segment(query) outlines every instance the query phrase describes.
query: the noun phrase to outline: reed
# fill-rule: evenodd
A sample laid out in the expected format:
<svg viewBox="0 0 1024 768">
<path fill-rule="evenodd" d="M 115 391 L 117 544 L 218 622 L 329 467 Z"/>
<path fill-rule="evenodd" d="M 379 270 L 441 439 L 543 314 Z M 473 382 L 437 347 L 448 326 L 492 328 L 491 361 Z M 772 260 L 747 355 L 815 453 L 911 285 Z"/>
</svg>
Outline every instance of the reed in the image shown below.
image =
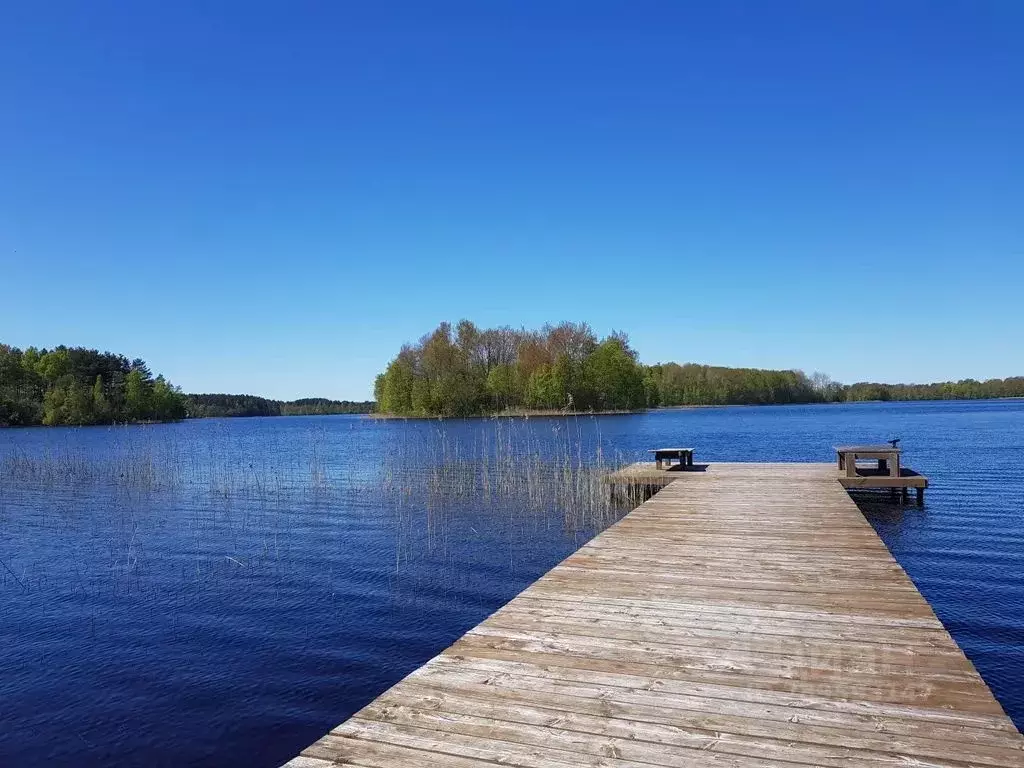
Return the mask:
<svg viewBox="0 0 1024 768">
<path fill-rule="evenodd" d="M 374 454 L 343 463 L 337 459 L 331 433 L 318 426 L 299 439 L 270 431 L 244 433 L 214 424 L 197 439 L 144 427 L 114 428 L 95 452 L 69 441 L 31 449 L 12 448 L 0 454 L 0 513 L 10 491 L 26 491 L 39 498 L 73 500 L 88 488 L 116 490 L 115 503 L 128 505 L 132 513 L 112 526 L 116 567 L 135 571 L 140 555 L 138 519 L 148 520 L 147 508 L 163 508 L 165 500 L 150 499 L 149 494 L 169 494 L 188 511 L 183 519 L 199 552 L 217 529 L 228 528 L 243 542 L 257 535 L 263 544 L 258 560 L 278 560 L 282 538 L 311 511 L 329 516 L 342 509 L 380 517 L 375 523 L 393 527 L 396 537 L 396 563 L 405 558 L 433 557 L 485 537 L 489 546 L 505 540 L 509 554 L 547 538 L 584 540 L 618 520 L 626 510 L 612 499 L 602 477 L 625 462 L 605 452 L 601 437 L 582 419 L 480 419 L 472 428 L 423 425 L 393 433 L 394 437 L 380 442 Z M 238 568 L 238 564 L 220 557 L 219 562 Z M 252 563 L 251 552 L 238 561 Z"/>
<path fill-rule="evenodd" d="M 20 488 L 41 490 L 86 488 L 100 486 L 140 492 L 183 491 L 213 499 L 264 499 L 276 495 L 284 496 L 297 492 L 328 493 L 335 484 L 327 469 L 328 450 L 323 428 L 312 430 L 306 443 L 281 447 L 256 439 L 242 440 L 226 429 L 216 430 L 202 440 L 191 440 L 153 432 L 146 426 L 111 427 L 111 435 L 95 450 L 66 442 L 28 449 L 15 446 L 0 454 L 0 488 Z"/>
<path fill-rule="evenodd" d="M 499 418 L 467 439 L 464 431 L 454 436 L 441 425 L 416 442 L 407 441 L 388 457 L 382 475 L 382 497 L 397 510 L 399 536 L 409 538 L 400 548 L 419 546 L 424 539 L 428 550 L 446 551 L 455 532 L 467 530 L 467 519 L 481 521 L 502 515 L 502 526 L 511 540 L 528 542 L 532 537 L 557 535 L 587 538 L 615 523 L 628 509 L 612 497 L 603 477 L 624 463 L 621 457 L 610 457 L 602 447 L 600 436 L 586 440 L 576 420 L 571 418 L 545 426 Z"/>
<path fill-rule="evenodd" d="M 11 451 L 0 458 L 0 483 L 49 488 L 65 486 L 80 487 L 102 484 L 149 490 L 181 486 L 182 477 L 174 465 L 146 450 L 129 449 L 101 457 L 96 457 L 81 449 L 55 449 L 49 448 L 39 453 L 32 454 L 19 450 Z"/>
</svg>

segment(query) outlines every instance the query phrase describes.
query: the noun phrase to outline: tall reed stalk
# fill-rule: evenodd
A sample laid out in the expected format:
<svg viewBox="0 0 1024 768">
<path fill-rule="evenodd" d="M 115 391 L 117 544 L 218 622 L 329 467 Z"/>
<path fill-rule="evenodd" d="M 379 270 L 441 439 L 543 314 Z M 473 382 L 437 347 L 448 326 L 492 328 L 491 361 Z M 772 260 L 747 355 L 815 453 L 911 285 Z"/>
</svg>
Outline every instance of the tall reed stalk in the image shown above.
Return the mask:
<svg viewBox="0 0 1024 768">
<path fill-rule="evenodd" d="M 382 493 L 398 510 L 400 534 L 410 535 L 415 526 L 421 524 L 429 549 L 444 549 L 453 530 L 466 528 L 455 524 L 457 516 L 481 518 L 497 514 L 505 516 L 507 530 L 522 540 L 550 534 L 556 525 L 562 534 L 590 536 L 614 523 L 627 511 L 613 498 L 604 477 L 624 462 L 609 459 L 602 447 L 599 435 L 589 446 L 575 418 L 557 422 L 495 419 L 488 429 L 481 429 L 468 438 L 464 432 L 453 434 L 442 425 L 418 442 L 405 441 L 386 457 L 382 477 Z"/>
</svg>

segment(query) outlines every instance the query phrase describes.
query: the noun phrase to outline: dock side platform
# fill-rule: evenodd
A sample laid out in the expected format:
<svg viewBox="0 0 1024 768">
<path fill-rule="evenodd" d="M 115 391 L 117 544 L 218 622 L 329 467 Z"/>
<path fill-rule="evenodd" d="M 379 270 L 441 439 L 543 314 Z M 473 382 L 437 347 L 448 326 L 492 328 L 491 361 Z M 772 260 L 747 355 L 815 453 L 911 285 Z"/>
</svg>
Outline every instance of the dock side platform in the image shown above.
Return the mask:
<svg viewBox="0 0 1024 768">
<path fill-rule="evenodd" d="M 834 464 L 715 464 L 699 472 L 682 472 L 659 493 L 577 551 L 468 633 L 289 762 L 290 768 L 324 768 L 341 765 L 369 768 L 492 768 L 496 765 L 535 768 L 767 767 L 826 766 L 949 768 L 983 766 L 1024 768 L 1024 739 L 910 580 L 839 483 Z"/>
</svg>

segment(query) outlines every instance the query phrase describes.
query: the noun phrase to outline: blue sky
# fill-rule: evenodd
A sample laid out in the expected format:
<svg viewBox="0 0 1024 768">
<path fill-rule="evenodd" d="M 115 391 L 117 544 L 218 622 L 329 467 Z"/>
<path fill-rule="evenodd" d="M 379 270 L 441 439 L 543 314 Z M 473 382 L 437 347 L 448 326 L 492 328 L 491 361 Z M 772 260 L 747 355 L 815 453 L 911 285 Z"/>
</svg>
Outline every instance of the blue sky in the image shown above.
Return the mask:
<svg viewBox="0 0 1024 768">
<path fill-rule="evenodd" d="M 625 329 L 645 362 L 671 360 L 821 370 L 840 380 L 917 381 L 1024 374 L 1024 4 L 1017 2 L 547 2 L 318 3 L 276 2 L 7 3 L 0 33 L 0 341 L 20 346 L 85 345 L 140 356 L 187 390 L 363 398 L 398 346 L 446 320 L 533 327 L 547 321 L 586 320 L 600 333 Z"/>
</svg>

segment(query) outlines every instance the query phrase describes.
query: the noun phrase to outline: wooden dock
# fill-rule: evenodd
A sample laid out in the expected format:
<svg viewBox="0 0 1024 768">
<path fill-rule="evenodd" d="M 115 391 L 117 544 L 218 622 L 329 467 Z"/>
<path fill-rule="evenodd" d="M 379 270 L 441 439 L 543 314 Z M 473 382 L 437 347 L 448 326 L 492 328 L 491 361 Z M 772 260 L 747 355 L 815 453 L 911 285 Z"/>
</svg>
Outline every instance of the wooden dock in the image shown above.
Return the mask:
<svg viewBox="0 0 1024 768">
<path fill-rule="evenodd" d="M 901 466 L 901 450 L 898 446 L 899 440 L 894 440 L 888 445 L 849 445 L 836 447 L 839 474 L 838 481 L 845 489 L 866 490 L 887 490 L 903 503 L 907 501 L 910 488 L 915 488 L 918 506 L 922 506 L 924 501 L 924 492 L 928 485 L 928 479 L 909 468 Z M 859 467 L 857 462 L 860 458 L 877 461 L 877 465 L 870 467 Z"/>
<path fill-rule="evenodd" d="M 691 453 L 689 463 L 658 467 L 656 462 L 639 462 L 628 465 L 606 476 L 605 481 L 611 486 L 613 498 L 617 495 L 640 503 L 662 488 L 677 480 L 683 479 L 691 473 L 705 471 L 710 465 L 693 462 Z M 876 468 L 858 468 L 854 464 L 849 471 L 840 463 L 839 471 L 834 476 L 838 483 L 847 490 L 866 491 L 887 491 L 902 504 L 907 502 L 909 489 L 916 489 L 918 506 L 923 505 L 924 491 L 929 485 L 929 479 L 908 467 L 898 467 L 895 477 L 888 469 Z"/>
<path fill-rule="evenodd" d="M 1024 740 L 931 609 L 838 482 L 834 464 L 715 464 L 702 471 L 679 472 L 676 481 L 576 552 L 493 615 L 289 762 L 290 768 L 325 768 L 336 765 L 388 768 L 519 766 L 526 768 L 629 768 L 715 766 L 732 768 L 818 766 L 945 768 L 1024 766 Z"/>
</svg>

